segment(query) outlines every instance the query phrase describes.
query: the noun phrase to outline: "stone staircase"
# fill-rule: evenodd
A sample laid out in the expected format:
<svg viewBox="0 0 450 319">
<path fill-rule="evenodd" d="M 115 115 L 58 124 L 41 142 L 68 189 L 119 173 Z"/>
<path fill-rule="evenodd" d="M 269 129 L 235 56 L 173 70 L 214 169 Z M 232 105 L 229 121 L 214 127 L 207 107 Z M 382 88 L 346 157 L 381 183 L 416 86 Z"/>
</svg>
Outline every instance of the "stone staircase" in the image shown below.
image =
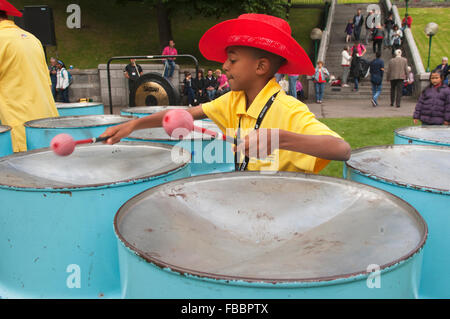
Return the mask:
<svg viewBox="0 0 450 319">
<path fill-rule="evenodd" d="M 345 28 L 348 20 L 353 18 L 358 8 L 361 8 L 365 18 L 367 14 L 366 9 L 368 4 L 361 4 L 337 4 L 335 10 L 335 14 L 331 29 L 329 45 L 325 59 L 325 66 L 329 71 L 333 75 L 337 78 L 342 77 L 341 56 L 341 52 L 345 46 L 352 46 L 354 42 L 345 43 Z M 361 80 L 359 84 L 359 92 L 353 92 L 352 89 L 354 85 L 352 81 L 348 81 L 349 87 L 333 87 L 326 85 L 324 93 L 325 99 L 363 99 L 370 100 L 372 95 L 371 90 L 370 75 L 366 78 Z M 371 62 L 375 57 L 372 47 L 373 42 L 371 40 L 367 46 L 363 41 L 365 33 L 364 25 L 361 34 L 362 42 L 366 47 L 367 51 L 363 58 Z M 383 89 L 380 98 L 385 98 L 390 96 L 390 83 L 386 80 L 386 76 L 383 77 Z M 382 58 L 385 64 L 386 69 L 388 62 L 391 58 L 391 50 L 383 47 L 382 50 Z M 381 21 L 384 21 L 384 13 L 382 12 Z"/>
</svg>

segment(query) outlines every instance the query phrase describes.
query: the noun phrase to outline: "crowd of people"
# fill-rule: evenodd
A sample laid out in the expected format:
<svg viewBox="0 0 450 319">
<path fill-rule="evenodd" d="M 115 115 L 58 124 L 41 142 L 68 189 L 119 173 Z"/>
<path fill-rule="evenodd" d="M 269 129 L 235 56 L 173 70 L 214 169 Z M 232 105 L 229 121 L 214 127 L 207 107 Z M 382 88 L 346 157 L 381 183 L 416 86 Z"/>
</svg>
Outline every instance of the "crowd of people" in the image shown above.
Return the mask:
<svg viewBox="0 0 450 319">
<path fill-rule="evenodd" d="M 212 69 L 208 69 L 205 77 L 203 70 L 199 70 L 197 76 L 193 79 L 191 73 L 187 71 L 184 72 L 185 77 L 183 81 L 184 88 L 183 92 L 186 97 L 187 95 L 187 102 L 189 106 L 193 106 L 212 101 L 218 97 L 230 91 L 230 87 L 226 75 L 218 68 L 214 73 Z"/>
<path fill-rule="evenodd" d="M 61 61 L 51 56 L 50 60 L 50 64 L 48 67 L 50 75 L 51 83 L 51 88 L 53 97 L 56 102 L 59 98 L 63 103 L 69 103 L 69 87 L 72 81 L 72 78 L 70 73 L 66 68 L 65 64 Z"/>
</svg>

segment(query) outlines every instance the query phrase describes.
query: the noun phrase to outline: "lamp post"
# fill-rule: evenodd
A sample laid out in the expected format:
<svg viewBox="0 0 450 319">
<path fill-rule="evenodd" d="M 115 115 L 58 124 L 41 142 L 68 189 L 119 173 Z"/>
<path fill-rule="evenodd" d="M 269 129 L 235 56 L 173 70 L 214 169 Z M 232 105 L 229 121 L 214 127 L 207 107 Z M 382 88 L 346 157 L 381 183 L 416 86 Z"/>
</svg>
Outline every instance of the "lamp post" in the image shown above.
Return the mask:
<svg viewBox="0 0 450 319">
<path fill-rule="evenodd" d="M 406 14 L 408 14 L 408 4 L 409 0 L 405 0 L 406 8 Z"/>
<path fill-rule="evenodd" d="M 429 68 L 430 62 L 431 48 L 432 38 L 438 31 L 438 26 L 436 23 L 432 22 L 431 22 L 427 24 L 424 30 L 426 34 L 429 38 L 429 45 L 428 60 L 427 65 L 426 72 L 429 72 L 430 70 Z"/>
<path fill-rule="evenodd" d="M 317 53 L 317 51 L 318 41 L 321 40 L 322 36 L 322 30 L 319 29 L 319 28 L 315 28 L 311 30 L 310 38 L 313 40 L 314 44 L 314 59 L 313 63 L 314 67 L 316 67 Z"/>
</svg>

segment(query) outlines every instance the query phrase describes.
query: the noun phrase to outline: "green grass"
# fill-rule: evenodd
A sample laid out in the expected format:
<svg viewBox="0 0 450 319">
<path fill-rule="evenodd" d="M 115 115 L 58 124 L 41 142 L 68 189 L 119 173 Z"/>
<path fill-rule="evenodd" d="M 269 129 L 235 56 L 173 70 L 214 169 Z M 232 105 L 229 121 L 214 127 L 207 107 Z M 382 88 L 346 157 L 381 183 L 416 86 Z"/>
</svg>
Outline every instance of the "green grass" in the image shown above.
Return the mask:
<svg viewBox="0 0 450 319">
<path fill-rule="evenodd" d="M 327 0 L 292 0 L 292 4 L 322 4 L 325 2 L 331 2 L 331 0 L 325 1 Z M 379 3 L 379 1 L 377 0 L 338 0 L 337 4 L 364 3 Z"/>
<path fill-rule="evenodd" d="M 394 130 L 401 127 L 413 125 L 412 117 L 398 117 L 394 118 L 339 118 L 319 119 L 321 121 L 345 139 L 353 149 L 359 148 L 367 146 L 393 144 L 394 140 Z M 319 174 L 337 177 L 342 177 L 343 162 L 333 161 Z"/>
<path fill-rule="evenodd" d="M 9 0 L 14 5 L 20 9 L 25 5 L 35 5 L 45 3 L 53 9 L 58 47 L 47 47 L 47 56 L 57 56 L 68 65 L 72 65 L 76 68 L 97 68 L 98 64 L 105 63 L 111 56 L 160 54 L 158 35 L 155 12 L 152 7 L 139 2 L 131 1 L 124 4 L 118 4 L 110 0 L 79 0 L 75 1 L 69 0 Z M 242 13 L 238 12 L 230 13 L 219 18 L 198 16 L 193 19 L 188 18 L 181 10 L 172 18 L 172 30 L 177 49 L 180 54 L 191 54 L 197 58 L 201 67 L 220 67 L 220 64 L 206 60 L 200 53 L 198 47 L 199 40 L 206 30 L 218 23 L 225 20 L 235 18 Z M 308 54 L 312 47 L 309 37 L 311 29 L 319 25 L 322 11 L 319 7 L 312 9 L 292 9 L 290 13 L 291 25 L 294 36 Z M 65 10 L 69 3 L 78 3 L 81 8 L 82 29 L 67 29 L 66 24 L 67 14 Z M 192 60 L 188 59 L 180 60 L 177 62 L 186 65 L 193 65 Z"/>
<path fill-rule="evenodd" d="M 408 8 L 408 14 L 413 18 L 411 29 L 425 68 L 427 67 L 429 40 L 424 31 L 425 26 L 430 22 L 434 22 L 438 24 L 439 28 L 438 32 L 432 39 L 430 66 L 430 70 L 431 70 L 441 63 L 442 56 L 448 56 L 450 49 L 449 41 L 450 25 L 450 7 L 445 8 Z M 399 15 L 403 20 L 406 10 L 405 8 L 399 8 Z"/>
</svg>

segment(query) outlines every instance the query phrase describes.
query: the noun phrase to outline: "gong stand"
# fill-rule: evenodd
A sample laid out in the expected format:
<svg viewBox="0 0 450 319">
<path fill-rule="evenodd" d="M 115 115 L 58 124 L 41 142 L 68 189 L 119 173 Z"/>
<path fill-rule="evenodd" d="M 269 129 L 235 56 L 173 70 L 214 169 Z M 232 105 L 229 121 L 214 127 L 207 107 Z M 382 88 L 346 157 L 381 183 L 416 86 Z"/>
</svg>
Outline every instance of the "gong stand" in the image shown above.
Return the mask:
<svg viewBox="0 0 450 319">
<path fill-rule="evenodd" d="M 107 72 L 108 88 L 109 102 L 110 110 L 110 114 L 113 114 L 112 97 L 111 88 L 110 69 L 110 65 L 112 61 L 117 60 L 127 60 L 131 59 L 148 60 L 159 60 L 169 58 L 174 58 L 187 57 L 193 59 L 195 63 L 196 73 L 197 75 L 198 73 L 198 61 L 194 56 L 187 54 L 183 54 L 179 55 L 161 55 L 139 56 L 122 56 L 112 57 L 108 60 L 107 65 Z"/>
</svg>

